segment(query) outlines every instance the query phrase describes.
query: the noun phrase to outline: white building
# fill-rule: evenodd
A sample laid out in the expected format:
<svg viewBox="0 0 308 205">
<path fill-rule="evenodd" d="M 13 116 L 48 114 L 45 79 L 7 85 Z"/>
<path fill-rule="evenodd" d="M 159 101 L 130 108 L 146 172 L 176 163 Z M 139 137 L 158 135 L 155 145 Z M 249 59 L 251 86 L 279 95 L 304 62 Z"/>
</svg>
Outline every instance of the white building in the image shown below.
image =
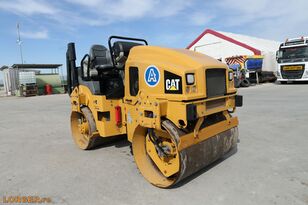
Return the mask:
<svg viewBox="0 0 308 205">
<path fill-rule="evenodd" d="M 225 58 L 234 56 L 243 55 L 263 55 L 264 57 L 262 71 L 270 71 L 275 72 L 277 64 L 276 61 L 276 52 L 279 48 L 280 42 L 253 37 L 239 34 L 235 34 L 226 32 L 215 31 L 210 29 L 206 29 L 203 33 L 196 38 L 187 48 L 188 49 L 196 51 L 208 55 L 217 59 L 222 59 L 223 62 Z"/>
</svg>

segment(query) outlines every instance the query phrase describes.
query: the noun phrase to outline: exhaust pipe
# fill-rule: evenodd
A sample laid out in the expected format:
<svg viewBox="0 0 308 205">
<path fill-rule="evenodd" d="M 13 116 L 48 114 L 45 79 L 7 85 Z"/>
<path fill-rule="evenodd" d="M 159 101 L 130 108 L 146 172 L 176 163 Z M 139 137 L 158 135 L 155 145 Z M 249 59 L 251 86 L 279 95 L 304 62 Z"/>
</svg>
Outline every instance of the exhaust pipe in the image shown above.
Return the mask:
<svg viewBox="0 0 308 205">
<path fill-rule="evenodd" d="M 70 95 L 73 89 L 77 86 L 78 86 L 78 72 L 76 66 L 76 56 L 75 45 L 72 41 L 71 43 L 68 43 L 67 48 L 66 57 L 67 71 L 67 75 L 68 91 L 69 95 Z"/>
</svg>

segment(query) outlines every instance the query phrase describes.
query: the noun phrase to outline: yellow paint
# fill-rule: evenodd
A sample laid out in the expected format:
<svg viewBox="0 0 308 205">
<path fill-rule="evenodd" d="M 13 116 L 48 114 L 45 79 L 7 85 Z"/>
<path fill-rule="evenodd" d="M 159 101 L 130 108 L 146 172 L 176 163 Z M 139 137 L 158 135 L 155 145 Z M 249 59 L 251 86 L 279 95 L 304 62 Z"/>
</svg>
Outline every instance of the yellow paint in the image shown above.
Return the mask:
<svg viewBox="0 0 308 205">
<path fill-rule="evenodd" d="M 219 61 L 205 55 L 184 49 L 170 49 L 152 46 L 138 46 L 132 48 L 125 67 L 125 94 L 124 99 L 112 100 L 107 100 L 105 96 L 96 95 L 92 95 L 89 89 L 81 84 L 75 88 L 71 95 L 72 111 L 81 112 L 79 107 L 84 106 L 89 107 L 94 117 L 99 135 L 103 137 L 109 137 L 122 134 L 127 134 L 128 140 L 132 141 L 135 130 L 138 126 L 161 130 L 161 118 L 163 117 L 172 121 L 176 126 L 181 127 L 178 121 L 182 120 L 187 126 L 186 111 L 186 105 L 194 103 L 197 108 L 197 116 L 200 118 L 208 115 L 226 110 L 232 110 L 235 106 L 234 97 L 236 93 L 234 86 L 234 82 L 228 80 L 228 67 Z M 227 95 L 213 98 L 206 98 L 206 90 L 205 73 L 206 69 L 214 69 L 223 67 L 226 71 Z M 163 74 L 165 70 L 173 73 L 182 77 L 182 82 L 183 94 L 164 94 L 164 76 Z M 151 65 L 155 65 L 160 70 L 160 81 L 156 87 L 150 87 L 145 83 L 144 76 L 146 68 Z M 135 96 L 130 96 L 129 87 L 129 67 L 138 67 L 139 73 L 139 93 Z M 187 87 L 185 80 L 186 73 L 195 73 L 195 84 L 188 87 L 196 86 L 196 92 L 185 93 L 185 87 Z M 115 107 L 120 105 L 122 113 L 122 122 L 120 127 L 115 124 Z M 214 100 L 225 99 L 225 105 L 216 107 L 207 108 L 207 103 Z M 100 119 L 98 117 L 100 112 L 110 112 L 110 121 L 104 118 Z M 145 116 L 145 112 L 152 112 L 154 117 L 150 118 Z"/>
<path fill-rule="evenodd" d="M 225 131 L 237 126 L 238 125 L 238 121 L 237 117 L 234 117 L 229 120 L 226 120 L 215 124 L 200 130 L 199 130 L 197 138 L 194 134 L 195 133 L 190 133 L 181 137 L 178 149 L 180 151 L 191 146 L 195 144 L 197 144 L 224 131 Z"/>
<path fill-rule="evenodd" d="M 148 135 L 146 138 L 146 149 L 147 153 L 155 163 L 156 165 L 164 176 L 169 177 L 178 172 L 180 167 L 179 156 L 177 150 L 169 157 L 162 157 L 157 154 L 156 150 L 154 145 L 150 140 Z M 165 140 L 163 144 L 167 145 L 170 147 L 174 146 L 174 149 L 176 149 L 176 144 L 171 142 L 170 136 L 165 132 L 160 131 L 162 132 L 157 132 L 157 136 L 163 137 L 166 141 Z"/>
<path fill-rule="evenodd" d="M 110 137 L 115 135 L 126 134 L 126 129 L 124 125 L 118 127 L 115 122 L 115 107 L 119 105 L 122 109 L 122 112 L 124 112 L 124 106 L 122 100 L 107 100 L 105 96 L 92 95 L 90 90 L 86 86 L 80 85 L 76 88 L 75 88 L 71 95 L 71 100 L 72 110 L 75 111 L 81 112 L 80 109 L 81 106 L 88 106 L 91 111 L 93 115 L 99 135 L 103 137 Z M 99 112 L 110 112 L 110 120 L 104 119 L 106 118 L 99 119 Z M 125 124 L 125 122 L 122 116 L 122 124 Z"/>
<path fill-rule="evenodd" d="M 283 66 L 283 70 L 286 71 L 301 70 L 303 69 L 303 66 L 302 65 L 299 65 L 295 66 Z"/>
<path fill-rule="evenodd" d="M 73 112 L 80 113 L 82 106 L 88 106 L 92 113 L 95 121 L 97 130 L 96 134 L 102 137 L 110 137 L 123 134 L 126 134 L 129 141 L 133 143 L 133 147 L 139 147 L 134 156 L 138 167 L 142 166 L 142 174 L 155 185 L 163 187 L 167 187 L 175 182 L 167 178 L 178 172 L 180 167 L 179 156 L 180 151 L 193 145 L 201 142 L 217 134 L 232 128 L 238 125 L 238 121 L 236 117 L 230 117 L 226 110 L 234 111 L 236 90 L 234 87 L 234 82 L 228 80 L 228 69 L 227 65 L 205 55 L 184 49 L 170 49 L 152 46 L 136 46 L 131 49 L 130 53 L 125 65 L 125 95 L 123 99 L 111 100 L 102 95 L 93 95 L 87 87 L 80 85 L 74 89 L 71 95 L 71 106 Z M 200 119 L 195 128 L 192 132 L 181 137 L 180 142 L 176 143 L 172 142 L 172 137 L 163 130 L 161 124 L 162 119 L 168 119 L 176 126 L 181 129 L 186 127 L 188 123 L 186 107 L 189 104 L 195 104 L 197 112 L 197 118 Z M 225 68 L 226 84 L 226 95 L 213 98 L 208 98 L 206 92 L 206 78 L 205 74 L 207 69 L 218 69 Z M 166 139 L 164 143 L 176 146 L 174 153 L 175 158 L 165 159 L 157 155 L 155 148 L 152 142 L 148 140 L 147 133 L 147 128 L 152 128 L 163 137 Z M 164 71 L 173 73 L 181 77 L 182 81 L 182 94 L 165 94 Z M 160 71 L 160 82 L 154 87 L 149 87 L 146 83 L 144 77 L 146 69 L 153 64 Z M 129 67 L 137 67 L 139 72 L 139 93 L 135 96 L 130 96 L 129 79 Z M 225 114 L 226 120 L 204 128 L 200 130 L 202 119 L 206 120 L 206 116 L 221 112 Z M 122 114 L 122 122 L 120 126 L 117 126 L 115 120 L 115 107 L 120 105 Z M 186 73 L 193 73 L 195 77 L 195 83 L 192 85 L 186 85 Z M 103 118 L 101 113 L 110 112 L 110 119 Z M 153 160 L 158 168 L 153 168 Z M 140 156 L 150 156 L 145 159 Z M 171 90 L 177 89 L 172 87 Z"/>
</svg>

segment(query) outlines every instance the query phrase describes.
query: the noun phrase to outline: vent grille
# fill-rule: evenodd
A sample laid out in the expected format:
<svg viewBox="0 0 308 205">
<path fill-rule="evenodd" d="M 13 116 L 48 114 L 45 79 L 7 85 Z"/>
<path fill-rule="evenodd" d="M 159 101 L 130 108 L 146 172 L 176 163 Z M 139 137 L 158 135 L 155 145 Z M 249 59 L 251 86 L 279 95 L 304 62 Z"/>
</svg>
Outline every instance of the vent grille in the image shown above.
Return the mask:
<svg viewBox="0 0 308 205">
<path fill-rule="evenodd" d="M 281 66 L 281 74 L 283 79 L 301 79 L 305 69 L 305 65 L 303 64 L 301 65 L 293 65 L 291 66 L 296 66 L 296 67 L 298 66 L 302 68 L 303 69 L 297 70 L 285 70 L 285 67 L 291 67 L 289 66 Z"/>
<path fill-rule="evenodd" d="M 222 68 L 220 69 L 208 69 L 205 71 L 206 79 L 206 88 L 207 96 L 208 98 L 220 96 L 224 96 L 226 93 L 226 70 Z"/>
</svg>

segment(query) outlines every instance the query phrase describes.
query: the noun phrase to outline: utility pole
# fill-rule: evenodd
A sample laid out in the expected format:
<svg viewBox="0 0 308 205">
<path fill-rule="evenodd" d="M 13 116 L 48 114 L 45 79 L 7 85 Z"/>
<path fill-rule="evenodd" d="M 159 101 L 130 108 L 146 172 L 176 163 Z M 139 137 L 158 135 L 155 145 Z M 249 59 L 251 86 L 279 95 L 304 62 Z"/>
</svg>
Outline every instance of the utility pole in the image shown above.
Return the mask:
<svg viewBox="0 0 308 205">
<path fill-rule="evenodd" d="M 21 61 L 22 65 L 24 63 L 23 59 L 22 46 L 22 42 L 20 36 L 20 32 L 19 23 L 17 23 L 17 43 L 19 46 Z"/>
</svg>

